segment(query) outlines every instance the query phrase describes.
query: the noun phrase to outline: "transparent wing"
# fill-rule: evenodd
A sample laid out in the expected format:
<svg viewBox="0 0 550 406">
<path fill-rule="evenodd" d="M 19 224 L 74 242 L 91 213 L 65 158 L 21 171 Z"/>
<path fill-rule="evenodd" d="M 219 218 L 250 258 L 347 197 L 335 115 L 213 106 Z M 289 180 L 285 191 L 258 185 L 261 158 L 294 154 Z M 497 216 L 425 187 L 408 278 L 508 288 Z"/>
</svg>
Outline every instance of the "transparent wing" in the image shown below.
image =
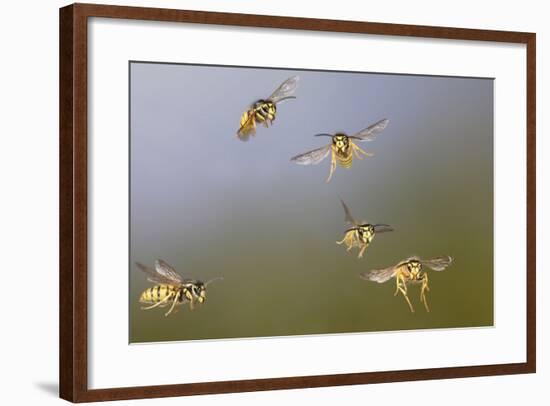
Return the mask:
<svg viewBox="0 0 550 406">
<path fill-rule="evenodd" d="M 136 266 L 143 272 L 147 275 L 147 280 L 152 283 L 157 284 L 171 284 L 174 282 L 173 281 L 159 274 L 154 270 L 140 263 L 136 262 Z"/>
<path fill-rule="evenodd" d="M 380 233 L 394 231 L 393 227 L 390 226 L 385 224 L 375 224 L 377 225 L 373 225 L 375 233 Z"/>
<path fill-rule="evenodd" d="M 284 99 L 291 97 L 295 90 L 296 90 L 299 79 L 299 76 L 293 76 L 284 81 L 272 94 L 268 99 L 269 100 L 275 103 L 277 103 Z"/>
<path fill-rule="evenodd" d="M 296 156 L 290 159 L 300 165 L 314 165 L 319 163 L 326 158 L 331 150 L 331 144 L 308 152 Z"/>
<path fill-rule="evenodd" d="M 383 283 L 387 281 L 392 278 L 397 270 L 402 263 L 387 268 L 381 269 L 376 269 L 364 272 L 359 274 L 362 279 L 379 283 Z"/>
<path fill-rule="evenodd" d="M 155 269 L 158 274 L 176 284 L 180 284 L 184 282 L 184 278 L 175 271 L 172 267 L 162 260 L 155 260 Z"/>
<path fill-rule="evenodd" d="M 351 225 L 356 226 L 357 224 L 357 223 L 353 217 L 350 210 L 347 205 L 346 205 L 342 199 L 340 199 L 340 201 L 344 209 L 345 213 L 345 221 Z"/>
<path fill-rule="evenodd" d="M 375 139 L 377 135 L 385 129 L 389 123 L 389 119 L 384 119 L 366 128 L 351 136 L 350 138 L 361 141 L 371 141 Z"/>
<path fill-rule="evenodd" d="M 438 257 L 426 260 L 421 260 L 421 263 L 425 266 L 426 266 L 435 271 L 442 271 L 446 269 L 452 262 L 452 257 L 448 256 L 440 256 L 442 257 Z"/>
</svg>

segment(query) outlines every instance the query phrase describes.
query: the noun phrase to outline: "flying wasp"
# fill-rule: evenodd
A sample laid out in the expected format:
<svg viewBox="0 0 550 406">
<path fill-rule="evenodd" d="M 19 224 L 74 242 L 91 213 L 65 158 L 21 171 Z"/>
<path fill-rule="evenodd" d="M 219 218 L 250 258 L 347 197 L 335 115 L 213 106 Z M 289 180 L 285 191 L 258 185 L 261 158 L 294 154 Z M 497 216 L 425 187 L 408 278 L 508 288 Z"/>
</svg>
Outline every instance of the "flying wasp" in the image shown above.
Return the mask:
<svg viewBox="0 0 550 406">
<path fill-rule="evenodd" d="M 413 256 L 393 266 L 383 269 L 378 269 L 360 273 L 360 277 L 363 279 L 380 283 L 384 283 L 392 278 L 396 279 L 396 290 L 394 296 L 398 295 L 401 292 L 409 307 L 410 311 L 414 313 L 414 309 L 408 296 L 407 291 L 408 284 L 421 284 L 420 300 L 424 305 L 427 312 L 430 311 L 427 301 L 426 294 L 429 290 L 428 275 L 424 268 L 426 267 L 436 271 L 444 271 L 451 263 L 453 259 L 449 256 L 445 256 L 424 260 L 417 257 Z"/>
<path fill-rule="evenodd" d="M 269 127 L 276 118 L 277 108 L 277 104 L 290 99 L 295 99 L 296 97 L 292 95 L 296 89 L 299 78 L 298 76 L 293 76 L 284 81 L 268 98 L 259 100 L 252 104 L 249 109 L 242 114 L 240 121 L 240 127 L 237 132 L 239 139 L 243 141 L 247 141 L 251 135 L 255 135 L 257 123 L 263 123 L 264 127 Z"/>
<path fill-rule="evenodd" d="M 190 309 L 193 310 L 195 301 L 201 304 L 206 301 L 206 288 L 211 282 L 224 278 L 218 277 L 205 282 L 197 280 L 184 278 L 165 262 L 161 260 L 155 260 L 155 269 L 153 270 L 137 262 L 136 266 L 148 276 L 148 280 L 156 285 L 145 290 L 141 295 L 139 300 L 141 304 L 150 305 L 146 307 L 142 307 L 143 311 L 159 307 L 165 307 L 171 304 L 170 309 L 165 314 L 166 317 L 172 312 L 177 304 L 182 304 L 189 303 Z"/>
<path fill-rule="evenodd" d="M 364 251 L 366 250 L 376 234 L 385 232 L 394 231 L 391 226 L 384 224 L 378 224 L 360 223 L 355 220 L 351 214 L 350 210 L 346 204 L 341 200 L 340 200 L 345 212 L 345 222 L 352 227 L 346 230 L 344 237 L 341 241 L 335 242 L 340 245 L 344 244 L 349 252 L 354 246 L 359 248 L 358 258 L 362 258 Z"/>
<path fill-rule="evenodd" d="M 374 140 L 377 135 L 385 129 L 389 122 L 389 119 L 384 119 L 350 136 L 344 133 L 339 133 L 332 134 L 324 133 L 314 135 L 316 136 L 328 136 L 332 138 L 332 142 L 325 146 L 296 156 L 290 159 L 300 165 L 315 165 L 323 161 L 331 152 L 331 163 L 329 175 L 325 182 L 330 182 L 337 164 L 346 169 L 351 168 L 354 155 L 360 160 L 365 156 L 372 156 L 372 153 L 367 153 L 357 145 L 354 141 L 361 142 Z"/>
</svg>

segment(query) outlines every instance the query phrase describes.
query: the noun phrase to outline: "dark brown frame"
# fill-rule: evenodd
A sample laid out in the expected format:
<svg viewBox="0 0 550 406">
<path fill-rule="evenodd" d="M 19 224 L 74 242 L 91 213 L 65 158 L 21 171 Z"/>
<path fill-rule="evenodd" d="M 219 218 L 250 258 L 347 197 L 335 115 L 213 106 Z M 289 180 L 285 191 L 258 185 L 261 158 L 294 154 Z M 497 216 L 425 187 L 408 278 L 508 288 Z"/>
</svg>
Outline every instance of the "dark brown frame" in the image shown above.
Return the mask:
<svg viewBox="0 0 550 406">
<path fill-rule="evenodd" d="M 73 402 L 100 401 L 284 389 L 451 378 L 530 373 L 536 372 L 536 164 L 535 160 L 536 96 L 536 35 L 532 33 L 344 21 L 256 15 L 83 4 L 74 4 L 60 9 L 60 357 L 59 361 L 60 397 Z M 527 88 L 526 102 L 527 116 L 527 265 L 527 312 L 526 347 L 527 361 L 523 363 L 344 374 L 184 384 L 89 390 L 87 383 L 87 137 L 87 23 L 89 17 L 97 17 L 273 28 L 464 40 L 501 42 L 527 44 Z"/>
</svg>

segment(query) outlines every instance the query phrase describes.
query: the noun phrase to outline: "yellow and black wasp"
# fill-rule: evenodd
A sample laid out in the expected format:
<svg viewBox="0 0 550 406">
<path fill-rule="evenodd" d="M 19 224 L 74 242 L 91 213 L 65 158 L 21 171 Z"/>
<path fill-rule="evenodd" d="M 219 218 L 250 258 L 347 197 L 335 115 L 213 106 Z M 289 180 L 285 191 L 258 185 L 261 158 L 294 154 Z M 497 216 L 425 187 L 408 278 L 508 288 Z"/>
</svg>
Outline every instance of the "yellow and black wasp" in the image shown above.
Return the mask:
<svg viewBox="0 0 550 406">
<path fill-rule="evenodd" d="M 444 256 L 423 260 L 414 256 L 400 262 L 393 266 L 383 269 L 377 269 L 360 273 L 360 277 L 363 279 L 380 283 L 384 283 L 392 278 L 396 279 L 396 290 L 394 296 L 401 292 L 409 307 L 410 311 L 414 313 L 414 309 L 408 297 L 407 290 L 408 284 L 421 284 L 420 301 L 424 304 L 426 311 L 430 311 L 427 301 L 426 294 L 429 290 L 428 275 L 424 268 L 429 268 L 435 271 L 444 271 L 452 262 L 451 256 Z"/>
<path fill-rule="evenodd" d="M 165 314 L 166 317 L 172 312 L 177 304 L 182 304 L 189 303 L 190 309 L 193 310 L 195 301 L 201 304 L 206 301 L 206 288 L 211 282 L 224 278 L 218 277 L 205 282 L 197 280 L 184 278 L 165 262 L 158 259 L 155 263 L 155 269 L 153 270 L 137 262 L 136 266 L 148 276 L 148 280 L 156 285 L 145 290 L 140 296 L 139 302 L 150 306 L 142 307 L 143 311 L 159 307 L 165 307 L 171 304 L 170 308 Z"/>
<path fill-rule="evenodd" d="M 259 123 L 267 127 L 275 120 L 277 112 L 277 104 L 290 99 L 295 99 L 296 97 L 292 95 L 296 89 L 299 80 L 299 76 L 293 76 L 284 81 L 268 98 L 259 100 L 252 104 L 249 109 L 242 114 L 240 121 L 240 126 L 237 132 L 239 139 L 243 141 L 247 141 L 251 135 L 255 135 L 256 129 L 256 125 Z"/>
<path fill-rule="evenodd" d="M 362 258 L 364 251 L 366 250 L 376 234 L 385 232 L 394 231 L 392 227 L 386 224 L 371 224 L 363 222 L 357 222 L 353 217 L 347 205 L 341 200 L 340 200 L 345 212 L 345 222 L 352 227 L 345 231 L 344 238 L 340 241 L 335 242 L 338 244 L 344 244 L 349 252 L 354 246 L 359 248 L 358 258 Z"/>
<path fill-rule="evenodd" d="M 348 135 L 340 132 L 334 134 L 322 133 L 314 136 L 328 136 L 332 138 L 332 142 L 326 146 L 292 157 L 291 161 L 295 162 L 300 165 L 315 165 L 323 161 L 331 152 L 331 165 L 329 175 L 326 182 L 330 181 L 337 164 L 346 169 L 351 168 L 354 155 L 359 159 L 362 159 L 362 155 L 367 156 L 372 156 L 372 153 L 367 153 L 357 145 L 354 141 L 361 142 L 374 140 L 377 135 L 385 129 L 389 122 L 389 119 L 384 119 L 352 135 Z"/>
</svg>

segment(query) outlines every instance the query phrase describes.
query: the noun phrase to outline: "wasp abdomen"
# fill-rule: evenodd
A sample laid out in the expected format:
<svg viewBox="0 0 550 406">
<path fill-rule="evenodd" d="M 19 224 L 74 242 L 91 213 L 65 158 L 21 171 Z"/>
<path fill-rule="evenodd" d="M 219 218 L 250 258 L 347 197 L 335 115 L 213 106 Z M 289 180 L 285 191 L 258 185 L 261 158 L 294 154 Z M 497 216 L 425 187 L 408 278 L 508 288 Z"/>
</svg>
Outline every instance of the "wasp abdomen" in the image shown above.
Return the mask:
<svg viewBox="0 0 550 406">
<path fill-rule="evenodd" d="M 176 289 L 172 286 L 168 285 L 157 285 L 147 289 L 141 294 L 140 298 L 140 302 L 145 303 L 157 303 L 164 300 L 168 296 L 174 294 Z"/>
<path fill-rule="evenodd" d="M 347 169 L 351 168 L 353 159 L 353 156 L 350 149 L 349 153 L 337 153 L 336 156 L 338 162 L 340 166 L 346 169 Z"/>
</svg>

